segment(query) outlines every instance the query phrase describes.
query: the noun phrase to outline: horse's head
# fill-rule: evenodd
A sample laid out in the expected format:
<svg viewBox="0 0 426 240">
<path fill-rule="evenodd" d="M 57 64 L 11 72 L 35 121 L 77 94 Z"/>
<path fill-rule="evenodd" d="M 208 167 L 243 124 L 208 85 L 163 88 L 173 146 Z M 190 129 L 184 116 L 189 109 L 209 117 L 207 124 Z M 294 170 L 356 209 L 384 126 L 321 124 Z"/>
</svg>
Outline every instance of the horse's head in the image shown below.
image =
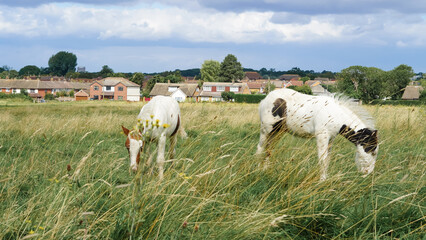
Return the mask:
<svg viewBox="0 0 426 240">
<path fill-rule="evenodd" d="M 356 144 L 357 149 L 356 158 L 355 160 L 359 171 L 365 176 L 371 173 L 374 169 L 379 147 L 378 142 L 377 130 L 372 130 L 367 129 L 362 132 L 362 136 Z"/>
<path fill-rule="evenodd" d="M 130 166 L 132 170 L 136 172 L 138 169 L 138 167 L 140 159 L 140 154 L 143 149 L 144 145 L 144 142 L 140 130 L 130 130 L 122 126 L 123 133 L 127 136 L 126 140 L 125 145 L 128 150 L 130 158 Z"/>
<path fill-rule="evenodd" d="M 356 131 L 346 125 L 343 125 L 339 132 L 341 134 L 350 141 L 356 145 L 357 151 L 355 160 L 359 171 L 365 175 L 365 176 L 369 174 L 374 170 L 375 162 L 377 157 L 378 149 L 378 130 L 372 130 L 368 128 L 363 128 Z"/>
</svg>

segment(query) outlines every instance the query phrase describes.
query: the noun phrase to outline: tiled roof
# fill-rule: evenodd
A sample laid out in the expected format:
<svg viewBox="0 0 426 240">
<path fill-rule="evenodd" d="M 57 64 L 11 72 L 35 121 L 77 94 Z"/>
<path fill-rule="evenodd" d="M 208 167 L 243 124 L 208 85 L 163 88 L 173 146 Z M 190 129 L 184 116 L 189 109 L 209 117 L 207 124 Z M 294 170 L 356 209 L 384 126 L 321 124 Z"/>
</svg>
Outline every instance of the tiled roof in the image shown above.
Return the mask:
<svg viewBox="0 0 426 240">
<path fill-rule="evenodd" d="M 35 89 L 87 89 L 90 85 L 86 83 L 77 82 L 57 81 L 50 81 L 32 80 L 10 79 L 0 79 L 0 88 L 4 88 Z"/>
</svg>

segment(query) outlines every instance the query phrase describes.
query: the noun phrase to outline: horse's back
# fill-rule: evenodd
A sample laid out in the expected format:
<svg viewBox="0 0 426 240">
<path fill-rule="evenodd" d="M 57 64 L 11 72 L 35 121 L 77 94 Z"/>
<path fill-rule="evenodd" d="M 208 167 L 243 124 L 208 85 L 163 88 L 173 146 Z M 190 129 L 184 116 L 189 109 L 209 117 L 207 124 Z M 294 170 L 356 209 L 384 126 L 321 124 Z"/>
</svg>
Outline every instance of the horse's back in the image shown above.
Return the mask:
<svg viewBox="0 0 426 240">
<path fill-rule="evenodd" d="M 170 135 L 177 130 L 180 120 L 180 110 L 179 105 L 176 100 L 170 97 L 164 96 L 156 96 L 149 101 L 146 105 L 144 105 L 138 117 L 144 125 L 148 122 L 148 129 L 153 129 L 152 133 L 153 137 L 157 138 L 163 131 L 168 135 Z"/>
</svg>

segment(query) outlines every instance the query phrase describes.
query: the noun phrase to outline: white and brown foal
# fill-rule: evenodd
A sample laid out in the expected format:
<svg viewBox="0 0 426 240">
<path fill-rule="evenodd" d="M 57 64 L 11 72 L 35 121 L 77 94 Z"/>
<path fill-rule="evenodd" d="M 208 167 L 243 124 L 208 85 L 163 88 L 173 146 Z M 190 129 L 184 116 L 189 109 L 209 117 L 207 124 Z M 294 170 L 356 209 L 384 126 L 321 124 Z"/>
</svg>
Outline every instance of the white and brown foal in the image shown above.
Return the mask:
<svg viewBox="0 0 426 240">
<path fill-rule="evenodd" d="M 367 112 L 359 107 L 351 104 L 349 100 L 340 100 L 334 97 L 320 96 L 313 96 L 302 94 L 290 89 L 280 89 L 271 92 L 267 96 L 259 105 L 259 111 L 261 123 L 260 132 L 260 140 L 257 149 L 257 154 L 263 153 L 266 146 L 268 155 L 269 156 L 272 146 L 284 132 L 288 131 L 300 136 L 312 136 L 316 137 L 318 155 L 321 172 L 321 180 L 326 179 L 329 162 L 328 151 L 330 143 L 336 135 L 340 134 L 346 138 L 356 146 L 357 151 L 355 161 L 359 171 L 366 175 L 373 172 L 378 151 L 378 139 L 377 130 L 374 129 L 374 122 Z"/>
<path fill-rule="evenodd" d="M 177 101 L 170 97 L 162 96 L 156 96 L 149 101 L 149 103 L 143 106 L 138 116 L 138 124 L 132 131 L 122 126 L 123 132 L 127 137 L 125 145 L 129 152 L 130 158 L 130 166 L 133 171 L 137 171 L 140 159 L 140 153 L 143 152 L 144 148 L 147 143 L 154 142 L 158 143 L 157 149 L 158 149 L 157 161 L 159 176 L 161 180 L 163 177 L 165 156 L 166 138 L 170 139 L 169 157 L 173 159 L 175 145 L 178 131 L 180 127 L 180 109 Z M 149 158 L 147 163 L 149 166 L 151 158 Z"/>
</svg>

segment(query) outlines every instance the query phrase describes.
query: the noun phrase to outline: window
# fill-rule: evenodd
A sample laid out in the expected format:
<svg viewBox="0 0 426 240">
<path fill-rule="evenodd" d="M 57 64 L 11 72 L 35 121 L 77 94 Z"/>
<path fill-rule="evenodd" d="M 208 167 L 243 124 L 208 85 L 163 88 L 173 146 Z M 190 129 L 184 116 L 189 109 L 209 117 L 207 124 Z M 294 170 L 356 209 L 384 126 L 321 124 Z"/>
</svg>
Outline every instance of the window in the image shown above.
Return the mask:
<svg viewBox="0 0 426 240">
<path fill-rule="evenodd" d="M 220 92 L 226 91 L 225 90 L 225 86 L 217 86 L 217 91 Z"/>
<path fill-rule="evenodd" d="M 107 91 L 111 91 L 111 86 L 106 86 L 105 89 Z"/>
<path fill-rule="evenodd" d="M 209 101 L 209 97 L 201 97 L 201 101 Z"/>
<path fill-rule="evenodd" d="M 118 100 L 123 100 L 123 96 L 118 96 Z M 121 86 L 121 88 L 122 88 L 122 87 Z M 120 90 L 119 89 L 119 91 L 120 91 Z M 121 89 L 121 91 L 122 91 L 122 90 Z"/>
<path fill-rule="evenodd" d="M 230 87 L 230 91 L 233 92 L 238 92 L 239 91 L 239 87 Z"/>
<path fill-rule="evenodd" d="M 6 88 L 6 92 L 10 92 L 10 88 Z"/>
<path fill-rule="evenodd" d="M 99 96 L 98 95 L 94 95 L 94 98 L 92 99 L 97 100 L 99 99 Z"/>
<path fill-rule="evenodd" d="M 29 93 L 36 93 L 35 89 L 31 89 L 30 88 Z"/>
<path fill-rule="evenodd" d="M 94 86 L 94 90 L 97 91 L 99 90 L 99 87 L 98 86 Z"/>
<path fill-rule="evenodd" d="M 211 91 L 212 87 L 210 86 L 203 86 L 203 91 Z"/>
<path fill-rule="evenodd" d="M 119 86 L 121 87 L 118 87 L 118 91 L 123 91 L 123 87 Z M 123 99 L 118 99 L 121 100 Z M 120 96 L 119 95 L 119 97 L 120 97 Z"/>
</svg>

